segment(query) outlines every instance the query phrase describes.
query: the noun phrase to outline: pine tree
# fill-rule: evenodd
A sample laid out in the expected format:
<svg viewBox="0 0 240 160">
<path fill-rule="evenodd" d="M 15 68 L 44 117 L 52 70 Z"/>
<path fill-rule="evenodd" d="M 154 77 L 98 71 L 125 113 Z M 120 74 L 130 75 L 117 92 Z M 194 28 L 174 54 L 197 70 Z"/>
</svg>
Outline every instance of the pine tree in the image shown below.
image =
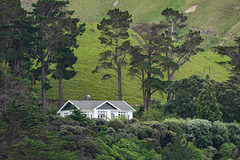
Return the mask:
<svg viewBox="0 0 240 160">
<path fill-rule="evenodd" d="M 200 51 L 202 51 L 202 49 L 198 48 L 198 47 L 203 40 L 198 31 L 190 31 L 192 30 L 187 31 L 187 34 L 183 34 L 183 31 L 187 25 L 185 23 L 187 19 L 187 17 L 177 11 L 176 11 L 171 8 L 168 8 L 164 10 L 163 9 L 162 14 L 165 18 L 166 23 L 169 24 L 168 28 L 165 32 L 168 37 L 171 38 L 172 41 L 168 48 L 162 54 L 166 56 L 166 58 L 169 58 L 179 66 L 177 67 L 173 67 L 167 63 L 169 62 L 167 61 L 166 60 L 165 67 L 165 68 L 167 72 L 168 80 L 171 81 L 174 74 L 179 68 L 187 62 L 189 61 L 190 57 L 196 54 Z M 167 99 L 171 99 L 171 94 L 169 91 Z"/>
<path fill-rule="evenodd" d="M 150 106 L 151 98 L 152 94 L 153 94 L 157 91 L 163 92 L 168 84 L 168 82 L 162 80 L 164 76 L 163 73 L 163 66 L 166 61 L 170 62 L 173 67 L 178 67 L 173 63 L 171 63 L 171 60 L 161 55 L 161 52 L 167 48 L 169 43 L 169 38 L 160 33 L 167 27 L 164 23 L 158 24 L 153 23 L 151 24 L 144 23 L 131 27 L 138 34 L 132 36 L 139 42 L 139 47 L 132 47 L 131 54 L 132 58 L 131 59 L 131 65 L 130 74 L 138 77 L 142 81 L 143 98 L 144 108 L 146 112 Z"/>
<path fill-rule="evenodd" d="M 101 53 L 100 52 L 100 57 L 102 57 L 98 60 L 101 61 L 101 65 L 96 67 L 96 69 L 92 72 L 94 73 L 98 72 L 99 69 L 110 69 L 114 70 L 117 74 L 105 74 L 102 78 L 102 80 L 106 80 L 106 79 L 114 77 L 117 79 L 118 83 L 118 100 L 122 100 L 122 67 L 126 66 L 127 65 L 126 61 L 126 57 L 129 52 L 130 48 L 130 41 L 126 39 L 129 37 L 128 30 L 132 21 L 131 19 L 131 15 L 129 15 L 128 11 L 123 12 L 118 9 L 113 9 L 115 10 L 111 10 L 106 14 L 110 17 L 107 19 L 103 18 L 99 25 L 98 23 L 97 29 L 101 31 L 101 35 L 99 38 L 102 44 L 106 46 L 108 50 Z"/>
<path fill-rule="evenodd" d="M 64 79 L 68 80 L 72 78 L 76 75 L 76 71 L 74 69 L 73 65 L 77 62 L 77 58 L 74 54 L 74 48 L 78 48 L 77 41 L 77 36 L 83 34 L 85 30 L 85 23 L 78 25 L 80 19 L 76 18 L 72 18 L 71 16 L 72 16 L 74 12 L 73 11 L 69 11 L 63 10 L 62 15 L 59 19 L 55 30 L 55 34 L 58 39 L 56 44 L 54 48 L 54 61 L 57 65 L 55 70 L 54 68 L 53 72 L 52 77 L 59 80 L 59 109 L 62 107 L 63 103 L 63 91 L 62 80 Z"/>
<path fill-rule="evenodd" d="M 70 25 L 76 25 L 79 19 L 69 19 L 69 15 L 73 13 L 72 11 L 67 11 L 66 8 L 69 1 L 44 0 L 39 0 L 36 4 L 33 5 L 34 9 L 33 10 L 33 14 L 37 22 L 36 26 L 39 27 L 38 36 L 40 37 L 39 42 L 38 55 L 38 59 L 37 64 L 40 64 L 40 68 L 37 69 L 38 73 L 41 69 L 41 74 L 42 96 L 42 105 L 44 113 L 48 112 L 47 111 L 46 94 L 46 90 L 51 87 L 47 82 L 46 75 L 50 73 L 49 65 L 56 62 L 57 52 L 60 48 L 67 47 L 75 46 L 75 43 L 71 44 L 72 40 L 70 41 L 70 45 L 66 46 L 67 41 L 64 40 L 70 40 L 67 38 L 72 36 L 76 39 L 76 34 L 68 30 L 68 27 L 74 27 L 70 26 L 64 24 L 69 21 L 73 24 Z"/>
</svg>

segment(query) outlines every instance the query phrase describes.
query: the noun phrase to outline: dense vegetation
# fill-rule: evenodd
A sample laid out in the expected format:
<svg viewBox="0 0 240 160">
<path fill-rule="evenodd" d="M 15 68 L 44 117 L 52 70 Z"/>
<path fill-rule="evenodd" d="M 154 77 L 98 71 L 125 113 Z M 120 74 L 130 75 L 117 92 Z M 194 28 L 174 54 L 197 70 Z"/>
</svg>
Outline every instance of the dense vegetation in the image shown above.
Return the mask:
<svg viewBox="0 0 240 160">
<path fill-rule="evenodd" d="M 190 160 L 194 159 L 201 160 L 214 159 L 212 160 L 240 159 L 240 87 L 239 80 L 240 58 L 240 40 L 238 36 L 232 46 L 215 46 L 216 54 L 203 54 L 203 49 L 197 48 L 203 40 L 199 32 L 186 29 L 185 23 L 188 18 L 176 10 L 169 7 L 160 13 L 167 18 L 165 22 L 143 23 L 130 27 L 131 15 L 126 11 L 122 12 L 118 9 L 110 10 L 97 28 L 95 24 L 87 24 L 92 28 L 85 30 L 85 23 L 80 23 L 79 18 L 73 18 L 73 11 L 67 10 L 68 1 L 40 0 L 34 4 L 32 12 L 27 13 L 21 6 L 20 0 L 1 0 L 0 5 L 0 121 L 0 159 L 18 160 L 23 159 L 35 160 L 64 159 L 87 159 L 112 160 L 116 159 L 135 160 Z M 85 93 L 89 93 L 87 85 L 74 86 L 85 77 L 75 77 L 81 66 L 81 74 L 87 76 L 85 83 L 97 78 L 87 71 L 97 71 L 105 79 L 115 76 L 119 82 L 109 80 L 106 89 L 117 90 L 114 86 L 121 84 L 139 96 L 135 99 L 128 97 L 126 90 L 122 93 L 120 88 L 113 96 L 100 97 L 106 99 L 118 97 L 120 101 L 124 97 L 133 103 L 144 102 L 135 106 L 136 111 L 133 119 L 129 120 L 123 116 L 112 120 L 96 119 L 88 119 L 81 110 L 74 109 L 73 114 L 65 118 L 56 115 L 56 111 L 63 103 L 63 89 L 65 89 L 65 83 L 73 84 L 75 90 L 79 88 Z M 189 64 L 190 57 L 206 68 L 210 66 L 201 59 L 213 58 L 230 71 L 228 79 L 223 68 L 217 68 L 224 78 L 215 80 L 215 72 L 212 65 L 208 74 L 197 69 L 201 76 L 195 75 L 191 72 L 187 73 L 184 79 L 182 75 L 175 79 L 178 69 L 185 67 L 184 72 L 188 72 L 187 68 L 192 69 L 198 65 Z M 59 96 L 59 105 L 47 103 L 46 90 Z M 54 85 L 49 76 L 59 81 L 59 91 L 49 89 Z M 41 81 L 42 93 L 39 97 L 39 88 L 32 88 L 37 81 Z M 100 69 L 113 69 L 118 72 L 116 76 L 111 72 L 100 72 Z M 93 89 L 105 83 L 93 81 Z M 181 8 L 180 4 L 190 2 L 188 1 L 175 2 L 176 7 Z M 219 59 L 217 53 L 229 57 L 224 59 Z M 102 41 L 98 43 L 88 44 L 98 38 Z M 102 94 L 103 87 L 94 93 Z M 129 81 L 130 87 L 126 85 L 122 79 Z M 161 93 L 164 101 L 157 101 Z M 79 62 L 76 60 L 81 53 L 82 58 Z M 108 4 L 105 0 L 100 4 Z M 101 63 L 99 67 L 95 67 L 97 63 Z M 82 65 L 73 65 L 78 62 Z M 88 51 L 90 46 L 93 51 Z"/>
<path fill-rule="evenodd" d="M 46 115 L 41 113 L 38 106 L 33 103 L 31 98 L 25 99 L 29 96 L 24 95 L 24 97 L 18 96 L 10 103 L 8 109 L 2 114 L 1 119 L 0 137 L 1 141 L 0 154 L 1 159 L 43 159 L 100 159 L 104 160 L 109 159 L 129 159 L 136 160 L 140 159 L 147 160 L 159 160 L 163 159 L 172 160 L 186 160 L 195 159 L 199 160 L 208 159 L 238 159 L 240 156 L 239 152 L 240 142 L 240 125 L 235 123 L 225 123 L 217 121 L 213 122 L 201 119 L 183 119 L 167 118 L 162 121 L 154 121 L 142 122 L 135 119 L 129 120 L 124 118 L 108 121 L 101 119 L 90 120 L 77 113 L 73 117 L 65 118 L 53 115 Z"/>
</svg>

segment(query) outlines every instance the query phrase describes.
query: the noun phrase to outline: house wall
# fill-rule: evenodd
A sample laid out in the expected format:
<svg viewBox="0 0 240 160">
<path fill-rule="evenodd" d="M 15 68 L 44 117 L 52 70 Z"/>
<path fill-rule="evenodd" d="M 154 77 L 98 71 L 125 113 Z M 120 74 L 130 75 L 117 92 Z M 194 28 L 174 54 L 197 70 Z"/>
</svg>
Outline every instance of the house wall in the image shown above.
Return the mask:
<svg viewBox="0 0 240 160">
<path fill-rule="evenodd" d="M 60 111 L 60 116 L 65 117 L 71 114 L 73 112 L 70 110 L 63 110 L 65 111 Z"/>
<path fill-rule="evenodd" d="M 132 112 L 128 112 L 129 118 L 130 119 L 134 118 L 133 117 L 133 112 L 131 111 Z"/>
<path fill-rule="evenodd" d="M 97 118 L 98 118 L 98 111 L 107 111 L 107 119 L 110 119 L 119 117 L 119 111 L 117 110 L 96 110 L 92 111 L 86 110 L 82 110 L 83 112 L 88 111 L 88 118 L 92 119 Z M 61 111 L 60 112 L 60 116 L 65 117 L 71 114 L 73 112 L 70 110 L 63 110 Z M 121 111 L 124 112 L 128 112 L 128 116 L 125 118 L 132 119 L 133 117 L 133 112 L 131 111 Z"/>
</svg>

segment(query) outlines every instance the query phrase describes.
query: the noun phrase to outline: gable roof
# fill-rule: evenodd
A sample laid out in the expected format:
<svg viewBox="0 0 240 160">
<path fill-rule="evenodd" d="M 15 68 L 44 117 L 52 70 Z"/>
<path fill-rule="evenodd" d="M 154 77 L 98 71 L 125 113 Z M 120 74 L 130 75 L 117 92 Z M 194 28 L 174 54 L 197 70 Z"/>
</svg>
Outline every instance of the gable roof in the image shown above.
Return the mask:
<svg viewBox="0 0 240 160">
<path fill-rule="evenodd" d="M 81 108 L 83 110 L 95 110 L 106 104 L 108 104 L 117 110 L 122 111 L 137 111 L 128 104 L 124 101 L 86 101 L 72 100 L 68 100 L 59 110 L 57 113 L 59 113 L 66 105 L 70 103 L 80 109 Z"/>
</svg>

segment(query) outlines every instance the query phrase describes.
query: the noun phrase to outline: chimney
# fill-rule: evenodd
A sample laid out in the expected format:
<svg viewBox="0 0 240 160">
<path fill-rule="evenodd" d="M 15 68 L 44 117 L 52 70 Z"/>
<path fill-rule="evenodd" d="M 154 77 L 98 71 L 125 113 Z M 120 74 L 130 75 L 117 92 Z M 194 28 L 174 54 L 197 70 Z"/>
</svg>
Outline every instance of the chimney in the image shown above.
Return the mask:
<svg viewBox="0 0 240 160">
<path fill-rule="evenodd" d="M 89 101 L 90 97 L 90 95 L 87 95 L 85 98 L 86 101 Z"/>
</svg>

